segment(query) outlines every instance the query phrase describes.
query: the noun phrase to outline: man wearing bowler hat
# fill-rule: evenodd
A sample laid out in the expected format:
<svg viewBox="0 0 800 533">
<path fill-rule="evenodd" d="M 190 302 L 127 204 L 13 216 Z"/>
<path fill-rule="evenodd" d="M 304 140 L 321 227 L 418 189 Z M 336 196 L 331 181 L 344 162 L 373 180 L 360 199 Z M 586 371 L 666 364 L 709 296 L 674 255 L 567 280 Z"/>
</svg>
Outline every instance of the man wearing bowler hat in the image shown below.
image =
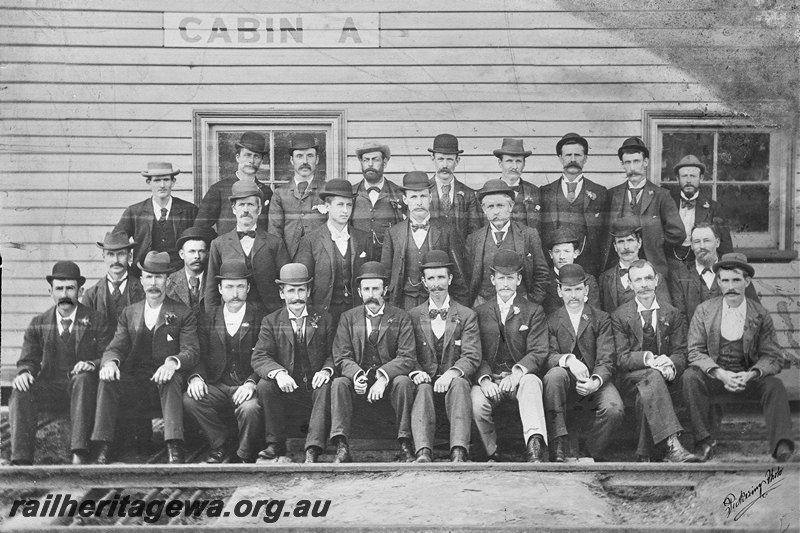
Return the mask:
<svg viewBox="0 0 800 533">
<path fill-rule="evenodd" d="M 205 293 L 206 283 L 205 271 L 207 267 L 209 246 L 211 241 L 217 236 L 212 229 L 196 227 L 186 228 L 178 240 L 179 254 L 183 263 L 183 268 L 173 273 L 168 277 L 166 286 L 167 296 L 186 305 L 198 314 L 203 312 L 203 298 Z"/>
<path fill-rule="evenodd" d="M 385 234 L 381 260 L 386 268 L 390 268 L 389 301 L 394 305 L 407 310 L 422 304 L 428 300 L 428 293 L 422 280 L 420 265 L 423 253 L 432 250 L 442 250 L 448 253 L 453 264 L 454 281 L 451 291 L 454 298 L 463 304 L 467 303 L 466 286 L 462 264 L 463 242 L 457 231 L 452 224 L 444 220 L 433 219 L 430 210 L 430 190 L 428 178 L 424 172 L 414 171 L 403 176 L 403 200 L 408 210 L 408 219 L 393 225 Z"/>
<path fill-rule="evenodd" d="M 432 159 L 435 171 L 434 177 L 431 181 L 431 217 L 436 220 L 442 219 L 453 224 L 462 240 L 466 240 L 467 236 L 479 228 L 482 223 L 474 190 L 455 178 L 455 170 L 460 160 L 460 154 L 464 152 L 459 148 L 458 139 L 450 134 L 444 133 L 437 135 L 434 139 L 432 148 L 428 148 Z"/>
<path fill-rule="evenodd" d="M 292 136 L 290 143 L 290 161 L 294 169 L 294 174 L 287 183 L 276 187 L 269 215 L 269 231 L 283 240 L 289 252 L 290 258 L 294 258 L 301 238 L 326 222 L 325 205 L 317 194 L 322 190 L 326 177 L 315 172 L 319 161 L 319 143 L 312 134 L 299 133 Z"/>
<path fill-rule="evenodd" d="M 165 252 L 169 253 L 171 261 L 177 266 L 180 262 L 178 251 L 177 240 L 184 230 L 192 226 L 196 217 L 198 209 L 194 204 L 172 196 L 172 190 L 180 170 L 176 169 L 168 162 L 149 162 L 147 170 L 141 172 L 152 191 L 151 197 L 126 208 L 115 227 L 113 232 L 122 232 L 134 240 L 133 257 L 136 265 L 142 262 L 149 251 Z"/>
<path fill-rule="evenodd" d="M 292 424 L 307 424 L 308 428 L 305 447 L 305 463 L 315 463 L 325 448 L 331 408 L 330 390 L 334 369 L 331 353 L 331 345 L 334 333 L 330 314 L 319 308 L 308 305 L 312 277 L 302 263 L 290 263 L 282 267 L 277 283 L 285 306 L 267 316 L 262 322 L 258 342 L 253 350 L 252 363 L 258 378 L 257 393 L 264 410 L 266 432 L 265 437 L 266 446 L 258 455 L 259 461 L 272 461 L 286 455 L 287 423 L 287 408 L 290 403 L 303 407 L 303 419 L 293 418 Z"/>
<path fill-rule="evenodd" d="M 132 249 L 135 243 L 129 241 L 128 236 L 122 232 L 110 232 L 105 235 L 103 242 L 96 242 L 97 246 L 102 250 L 103 258 L 107 268 L 106 276 L 84 292 L 82 299 L 83 304 L 105 316 L 108 322 L 115 328 L 119 316 L 125 307 L 144 299 L 144 293 L 139 278 L 129 274 L 129 269 L 132 259 Z"/>
<path fill-rule="evenodd" d="M 223 261 L 234 259 L 243 261 L 252 274 L 250 290 L 247 297 L 248 302 L 259 307 L 263 312 L 268 313 L 281 307 L 277 288 L 274 282 L 281 267 L 290 261 L 284 242 L 279 238 L 267 232 L 257 224 L 263 201 L 262 193 L 253 182 L 241 180 L 233 184 L 229 198 L 230 204 L 237 221 L 235 229 L 212 240 L 209 256 L 207 273 L 209 278 L 215 279 Z M 220 305 L 220 293 L 213 284 L 207 284 L 205 291 L 205 308 L 207 315 L 216 306 Z"/>
<path fill-rule="evenodd" d="M 512 213 L 513 220 L 540 230 L 540 216 L 541 212 L 540 189 L 535 185 L 522 179 L 522 173 L 525 167 L 526 159 L 532 152 L 524 149 L 522 139 L 504 138 L 502 142 L 501 148 L 493 151 L 494 156 L 498 158 L 498 164 L 501 170 L 500 178 L 514 191 L 515 201 Z"/>
<path fill-rule="evenodd" d="M 77 302 L 85 280 L 76 264 L 68 261 L 60 261 L 53 266 L 52 273 L 46 277 L 55 306 L 34 317 L 25 331 L 22 348 L 17 364 L 17 374 L 12 383 L 9 405 L 9 420 L 11 428 L 11 464 L 16 465 L 29 465 L 33 464 L 38 411 L 41 407 L 59 408 L 68 404 L 71 424 L 70 446 L 73 464 L 86 464 L 96 404 L 97 370 L 103 351 L 113 335 L 114 323 L 109 323 L 104 315 Z"/>
<path fill-rule="evenodd" d="M 326 182 L 319 196 L 326 204 L 327 222 L 315 231 L 304 236 L 301 240 L 295 261 L 304 264 L 313 275 L 314 280 L 311 284 L 310 304 L 331 314 L 334 332 L 342 312 L 362 304 L 355 290 L 355 278 L 362 265 L 373 258 L 371 237 L 368 233 L 348 225 L 353 209 L 354 194 L 351 185 L 347 180 L 335 179 Z"/>
<path fill-rule="evenodd" d="M 601 261 L 601 248 L 606 239 L 607 223 L 607 189 L 585 177 L 583 171 L 588 159 L 588 140 L 576 133 L 566 133 L 556 144 L 556 152 L 563 170 L 560 178 L 540 188 L 542 207 L 542 238 L 547 243 L 552 237 L 553 233 L 562 228 L 582 237 L 578 248 L 582 251 L 575 262 L 581 265 L 588 274 L 596 276 L 602 272 Z"/>
<path fill-rule="evenodd" d="M 548 284 L 543 305 L 546 316 L 563 306 L 563 301 L 558 292 L 558 276 L 561 268 L 566 265 L 576 263 L 582 252 L 580 247 L 584 241 L 579 234 L 573 232 L 573 228 L 565 226 L 558 228 L 549 235 L 547 245 L 553 267 L 550 271 L 550 280 Z M 596 308 L 601 308 L 599 287 L 595 277 L 587 273 L 588 304 Z"/>
</svg>

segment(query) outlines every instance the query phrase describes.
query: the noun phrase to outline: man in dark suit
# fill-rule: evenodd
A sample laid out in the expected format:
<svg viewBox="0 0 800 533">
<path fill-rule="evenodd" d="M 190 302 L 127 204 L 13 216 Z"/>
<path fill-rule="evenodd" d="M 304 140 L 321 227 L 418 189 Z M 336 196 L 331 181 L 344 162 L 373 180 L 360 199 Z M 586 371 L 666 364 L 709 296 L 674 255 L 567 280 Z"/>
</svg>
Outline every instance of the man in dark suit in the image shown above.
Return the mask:
<svg viewBox="0 0 800 533">
<path fill-rule="evenodd" d="M 698 458 L 685 450 L 677 437 L 683 430 L 676 415 L 671 396 L 675 392 L 686 365 L 686 325 L 679 311 L 667 303 L 658 301 L 655 290 L 658 275 L 648 261 L 640 259 L 631 263 L 629 271 L 630 282 L 635 294 L 635 299 L 619 307 L 612 315 L 612 324 L 617 352 L 618 383 L 624 396 L 632 396 L 635 402 L 638 442 L 636 452 L 639 462 L 650 462 L 653 445 L 663 443 L 666 448 L 665 460 L 669 462 L 697 462 Z"/>
<path fill-rule="evenodd" d="M 500 149 L 493 150 L 493 154 L 498 160 L 498 164 L 501 170 L 500 178 L 514 191 L 515 201 L 512 212 L 513 220 L 533 228 L 540 230 L 540 214 L 541 210 L 540 189 L 535 185 L 522 179 L 522 173 L 525 167 L 526 159 L 532 152 L 524 149 L 522 139 L 504 138 Z"/>
<path fill-rule="evenodd" d="M 182 397 L 185 375 L 195 367 L 199 351 L 196 317 L 188 307 L 167 297 L 165 288 L 167 276 L 172 270 L 167 252 L 149 252 L 139 267 L 142 272 L 142 283 L 145 293 L 145 300 L 126 307 L 120 317 L 114 337 L 103 353 L 99 374 L 100 381 L 97 396 L 97 406 L 92 441 L 98 441 L 97 464 L 108 463 L 111 442 L 114 438 L 120 404 L 133 413 L 145 411 L 150 407 L 160 405 L 164 421 L 164 435 L 169 463 L 183 463 L 183 404 Z"/>
<path fill-rule="evenodd" d="M 149 251 L 168 252 L 172 263 L 176 266 L 181 262 L 178 253 L 177 240 L 184 230 L 193 225 L 198 209 L 194 204 L 172 196 L 172 189 L 180 170 L 173 169 L 172 164 L 167 162 L 149 162 L 147 170 L 141 172 L 152 191 L 152 197 L 127 207 L 115 227 L 113 232 L 123 232 L 134 241 L 133 257 L 136 264 L 141 263 Z"/>
<path fill-rule="evenodd" d="M 615 347 L 611 321 L 608 314 L 585 304 L 586 292 L 586 275 L 581 265 L 565 265 L 559 272 L 559 289 L 565 305 L 548 317 L 549 346 L 548 370 L 544 378 L 544 401 L 547 418 L 547 427 L 551 440 L 551 458 L 557 462 L 565 461 L 568 445 L 568 435 L 566 423 L 566 413 L 568 406 L 576 404 L 594 412 L 593 422 L 587 440 L 589 452 L 595 460 L 603 460 L 603 455 L 612 436 L 621 423 L 624 413 L 623 403 L 613 383 L 615 368 Z"/>
<path fill-rule="evenodd" d="M 502 249 L 511 249 L 523 257 L 522 283 L 517 292 L 534 303 L 541 304 L 544 300 L 549 277 L 547 262 L 544 257 L 541 241 L 537 230 L 511 220 L 514 201 L 514 192 L 503 180 L 489 180 L 477 194 L 488 224 L 467 237 L 465 260 L 465 270 L 469 278 L 469 290 L 468 305 L 477 305 L 495 298 L 495 290 L 491 282 L 491 271 L 490 267 L 497 252 Z"/>
<path fill-rule="evenodd" d="M 546 243 L 553 233 L 560 228 L 565 228 L 583 237 L 579 246 L 581 253 L 575 262 L 581 265 L 588 274 L 596 277 L 601 271 L 601 248 L 606 238 L 607 224 L 607 189 L 583 176 L 583 169 L 588 159 L 588 141 L 577 133 L 567 133 L 556 143 L 556 151 L 563 169 L 562 175 L 559 179 L 540 188 L 542 211 L 542 238 Z"/>
<path fill-rule="evenodd" d="M 168 297 L 182 303 L 194 311 L 198 317 L 203 313 L 204 305 L 203 301 L 206 289 L 206 280 L 205 271 L 207 267 L 210 243 L 216 236 L 210 228 L 195 227 L 185 229 L 178 240 L 179 254 L 183 263 L 183 268 L 171 274 L 167 279 L 166 292 Z"/>
<path fill-rule="evenodd" d="M 251 288 L 248 294 L 248 302 L 257 306 L 267 314 L 281 307 L 277 287 L 274 282 L 281 267 L 289 261 L 289 255 L 282 240 L 258 227 L 256 222 L 260 213 L 262 201 L 261 192 L 256 185 L 248 181 L 240 180 L 233 185 L 229 200 L 237 221 L 237 228 L 212 240 L 207 272 L 209 278 L 214 279 L 223 261 L 236 259 L 244 261 L 249 271 L 253 274 Z M 220 305 L 220 293 L 213 284 L 207 284 L 205 292 L 205 308 L 208 315 L 214 306 Z"/>
<path fill-rule="evenodd" d="M 665 254 L 665 246 L 679 245 L 685 241 L 686 234 L 676 206 L 668 191 L 654 184 L 647 179 L 647 169 L 649 161 L 649 151 L 640 138 L 632 137 L 625 140 L 618 151 L 618 156 L 626 173 L 627 181 L 609 190 L 609 216 L 611 220 L 622 218 L 633 218 L 641 229 L 644 258 L 651 262 L 663 279 L 668 275 L 668 266 Z M 612 238 L 608 237 L 602 250 L 602 264 L 607 268 L 617 262 L 612 249 Z"/>
<path fill-rule="evenodd" d="M 544 311 L 547 316 L 564 305 L 558 291 L 558 275 L 561 268 L 566 265 L 576 263 L 582 252 L 580 246 L 585 240 L 573 232 L 573 228 L 566 226 L 562 226 L 550 233 L 548 245 L 548 251 L 553 267 L 549 272 L 549 280 L 543 304 Z M 588 298 L 587 303 L 593 307 L 600 308 L 600 292 L 598 284 L 594 276 L 587 273 Z"/>
<path fill-rule="evenodd" d="M 478 229 L 481 225 L 481 218 L 474 190 L 455 178 L 455 170 L 460 160 L 460 155 L 464 151 L 459 149 L 458 139 L 453 134 L 438 134 L 433 141 L 433 147 L 428 149 L 431 155 L 435 170 L 435 175 L 431 182 L 431 204 L 430 209 L 432 219 L 448 221 L 454 226 L 462 241 L 466 240 L 467 236 Z"/>
<path fill-rule="evenodd" d="M 490 462 L 507 460 L 498 447 L 492 411 L 505 401 L 517 401 L 527 452 L 527 460 L 531 462 L 545 462 L 547 454 L 547 434 L 543 400 L 543 385 L 539 377 L 546 369 L 549 345 L 547 322 L 541 307 L 518 295 L 517 288 L 521 282 L 522 258 L 513 250 L 501 250 L 493 259 L 491 280 L 496 290 L 496 298 L 476 307 L 480 332 L 483 355 L 471 393 L 473 419 Z"/>
<path fill-rule="evenodd" d="M 303 236 L 295 258 L 296 262 L 304 264 L 313 277 L 311 284 L 310 301 L 311 305 L 331 314 L 333 331 L 338 326 L 339 316 L 345 311 L 362 304 L 355 291 L 355 277 L 364 263 L 374 259 L 370 234 L 347 224 L 353 212 L 353 202 L 354 194 L 348 180 L 336 179 L 326 182 L 319 196 L 325 202 L 327 214 L 327 222 L 312 233 Z"/>
<path fill-rule="evenodd" d="M 286 184 L 282 184 L 276 187 L 269 213 L 269 231 L 283 240 L 289 253 L 290 258 L 294 258 L 301 238 L 325 223 L 325 204 L 317 194 L 322 190 L 326 177 L 322 174 L 315 173 L 319 159 L 319 143 L 313 135 L 299 132 L 291 138 L 290 153 L 290 160 L 295 172 Z"/>
<path fill-rule="evenodd" d="M 53 266 L 52 273 L 46 277 L 55 306 L 33 318 L 24 335 L 22 348 L 17 364 L 17 376 L 13 379 L 9 407 L 9 420 L 11 428 L 11 465 L 29 465 L 33 464 L 38 411 L 42 406 L 55 407 L 68 403 L 71 425 L 72 464 L 86 464 L 96 402 L 97 370 L 101 356 L 113 333 L 113 325 L 108 322 L 105 316 L 79 303 L 78 298 L 85 280 L 76 264 L 62 260 Z"/>
<path fill-rule="evenodd" d="M 202 200 L 194 224 L 198 227 L 210 229 L 215 226 L 217 235 L 227 233 L 235 229 L 236 225 L 236 219 L 230 209 L 228 200 L 233 184 L 240 180 L 253 182 L 262 193 L 262 209 L 257 223 L 262 229 L 267 230 L 269 207 L 273 192 L 269 184 L 259 180 L 257 174 L 264 159 L 268 154 L 269 150 L 266 139 L 259 133 L 252 131 L 245 131 L 235 145 L 235 157 L 238 169 L 233 176 L 226 176 L 210 186 Z"/>
<path fill-rule="evenodd" d="M 333 332 L 330 313 L 307 305 L 311 275 L 302 263 L 289 263 L 283 267 L 277 280 L 285 306 L 267 316 L 262 323 L 258 341 L 252 355 L 253 366 L 258 377 L 258 396 L 264 409 L 266 433 L 265 438 L 266 448 L 259 453 L 259 461 L 274 461 L 286 455 L 287 424 L 286 407 L 289 402 L 300 405 L 309 414 L 307 419 L 292 422 L 307 422 L 308 426 L 305 449 L 305 463 L 315 463 L 325 447 L 327 431 L 330 424 L 330 386 L 334 371 L 331 349 Z"/>
<path fill-rule="evenodd" d="M 106 276 L 84 292 L 82 299 L 83 304 L 103 315 L 112 328 L 115 328 L 119 315 L 126 306 L 144 299 L 144 293 L 139 278 L 128 274 L 132 256 L 131 250 L 134 245 L 124 232 L 110 232 L 105 235 L 103 242 L 96 243 L 103 253 L 103 259 L 107 267 Z"/>
<path fill-rule="evenodd" d="M 417 388 L 412 411 L 412 431 L 416 448 L 416 462 L 431 462 L 437 415 L 445 414 L 450 424 L 450 457 L 452 462 L 466 462 L 469 445 L 472 415 L 470 393 L 472 379 L 481 361 L 480 335 L 476 315 L 474 311 L 451 300 L 448 290 L 453 278 L 449 256 L 445 251 L 434 250 L 424 253 L 420 267 L 423 281 L 429 295 L 429 300 L 409 311 L 415 334 L 417 359 L 416 369 L 409 375 Z"/>
<path fill-rule="evenodd" d="M 251 359 L 258 337 L 263 315 L 255 305 L 246 303 L 250 274 L 243 261 L 231 260 L 223 263 L 215 280 L 222 299 L 223 305 L 214 309 L 211 314 L 203 315 L 199 327 L 200 352 L 197 366 L 189 377 L 187 390 L 183 396 L 184 410 L 196 420 L 209 442 L 211 449 L 205 463 L 221 463 L 225 457 L 230 436 L 229 428 L 222 415 L 234 415 L 238 429 L 238 448 L 232 462 L 254 462 L 259 442 L 263 438 L 264 422 L 262 408 L 255 393 L 258 377 L 251 365 Z"/>
<path fill-rule="evenodd" d="M 427 174 L 415 170 L 403 176 L 403 200 L 408 208 L 408 219 L 392 226 L 385 234 L 381 262 L 391 272 L 390 279 L 388 300 L 394 305 L 408 310 L 427 301 L 428 294 L 423 283 L 419 265 L 423 254 L 431 250 L 443 250 L 449 253 L 452 262 L 455 281 L 452 292 L 454 298 L 462 303 L 467 302 L 467 290 L 462 263 L 463 242 L 452 224 L 444 220 L 436 220 L 432 218 L 430 210 L 430 190 Z"/>
<path fill-rule="evenodd" d="M 365 305 L 343 312 L 332 347 L 334 364 L 341 375 L 333 380 L 331 387 L 331 440 L 337 447 L 335 462 L 352 462 L 348 441 L 351 431 L 354 399 L 362 397 L 370 404 L 386 398 L 390 402 L 395 413 L 402 460 L 409 462 L 414 460 L 415 456 L 412 442 L 411 415 L 415 387 L 408 374 L 414 369 L 416 360 L 414 331 L 411 320 L 406 312 L 385 302 L 386 284 L 388 280 L 388 273 L 382 264 L 377 262 L 366 262 L 357 276 L 359 295 Z"/>
<path fill-rule="evenodd" d="M 791 460 L 795 447 L 792 437 L 790 411 L 786 391 L 782 381 L 776 376 L 784 367 L 784 357 L 779 348 L 773 322 L 767 310 L 757 302 L 745 297 L 745 287 L 750 284 L 755 271 L 743 253 L 728 253 L 714 267 L 722 295 L 701 303 L 697 308 L 691 321 L 688 338 L 688 351 L 689 367 L 684 374 L 682 383 L 684 399 L 688 407 L 697 446 L 696 454 L 706 460 L 711 457 L 715 443 L 712 439 L 710 417 L 711 397 L 718 395 L 739 395 L 760 400 L 766 422 L 770 453 L 779 463 Z"/>
</svg>

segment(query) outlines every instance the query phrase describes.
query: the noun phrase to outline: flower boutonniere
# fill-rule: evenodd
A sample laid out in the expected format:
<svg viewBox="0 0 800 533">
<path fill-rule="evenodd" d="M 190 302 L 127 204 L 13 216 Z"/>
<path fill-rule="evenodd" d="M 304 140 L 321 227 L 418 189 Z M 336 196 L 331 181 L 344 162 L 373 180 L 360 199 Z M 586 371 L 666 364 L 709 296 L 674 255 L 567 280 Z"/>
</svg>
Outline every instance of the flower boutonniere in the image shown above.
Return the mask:
<svg viewBox="0 0 800 533">
<path fill-rule="evenodd" d="M 591 200 L 596 200 L 597 196 L 594 192 L 590 191 L 587 190 L 586 193 L 587 197 Z"/>
<path fill-rule="evenodd" d="M 82 326 L 87 327 L 87 328 L 91 326 L 91 321 L 90 323 L 89 317 L 83 317 L 78 321 Z"/>
<path fill-rule="evenodd" d="M 318 328 L 318 322 L 321 318 L 319 314 L 315 314 L 313 315 L 308 317 L 308 321 L 310 326 L 315 329 Z"/>
<path fill-rule="evenodd" d="M 649 190 L 648 193 L 651 197 L 652 196 L 654 195 L 654 191 L 653 190 Z"/>
<path fill-rule="evenodd" d="M 401 210 L 402 206 L 400 201 L 396 199 L 390 199 L 389 201 L 392 208 L 396 210 Z"/>
<path fill-rule="evenodd" d="M 517 306 L 513 306 L 512 310 L 512 314 L 515 315 L 520 314 L 521 311 L 519 307 Z"/>
<path fill-rule="evenodd" d="M 534 210 L 538 212 L 539 211 L 541 210 L 541 205 L 537 204 L 534 209 Z"/>
<path fill-rule="evenodd" d="M 394 322 L 394 318 L 389 318 L 387 321 L 387 325 L 390 324 L 392 324 Z"/>
<path fill-rule="evenodd" d="M 663 321 L 662 323 L 664 327 L 669 327 L 670 325 L 671 324 L 667 321 Z"/>
<path fill-rule="evenodd" d="M 327 204 L 323 203 L 312 206 L 312 209 L 316 209 L 320 214 L 327 214 L 328 212 L 328 208 Z"/>
<path fill-rule="evenodd" d="M 170 311 L 165 313 L 165 322 L 167 326 L 171 325 L 176 321 L 177 317 L 173 312 Z"/>
<path fill-rule="evenodd" d="M 248 328 L 250 327 L 250 323 L 248 322 L 242 322 L 240 327 L 244 329 L 244 328 Z"/>
<path fill-rule="evenodd" d="M 703 208 L 708 209 L 710 208 L 710 205 L 708 201 L 707 201 L 703 203 Z"/>
<path fill-rule="evenodd" d="M 584 313 L 584 314 L 581 315 L 581 316 L 584 320 L 588 321 L 589 319 L 588 315 Z"/>
<path fill-rule="evenodd" d="M 460 190 L 458 192 L 457 190 L 457 195 L 462 197 L 466 196 L 464 194 L 464 191 Z"/>
</svg>

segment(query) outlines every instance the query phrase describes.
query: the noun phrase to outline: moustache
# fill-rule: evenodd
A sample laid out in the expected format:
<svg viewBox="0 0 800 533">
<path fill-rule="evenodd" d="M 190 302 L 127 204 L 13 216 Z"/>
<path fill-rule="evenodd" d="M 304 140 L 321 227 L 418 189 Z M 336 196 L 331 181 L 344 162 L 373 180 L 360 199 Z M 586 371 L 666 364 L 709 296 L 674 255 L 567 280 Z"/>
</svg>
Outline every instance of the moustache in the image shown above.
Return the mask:
<svg viewBox="0 0 800 533">
<path fill-rule="evenodd" d="M 304 299 L 295 299 L 289 302 L 290 305 L 295 304 L 306 304 L 306 300 Z"/>
<path fill-rule="evenodd" d="M 430 292 L 438 292 L 442 291 L 447 290 L 447 287 L 441 286 L 432 286 L 427 290 Z"/>
<path fill-rule="evenodd" d="M 373 297 L 370 297 L 365 300 L 364 301 L 364 305 L 372 304 L 379 305 L 380 305 L 380 303 L 378 299 Z"/>
<path fill-rule="evenodd" d="M 723 294 L 726 295 L 730 295 L 728 294 L 735 295 L 739 295 L 740 293 L 738 290 L 734 289 L 729 289 Z"/>
<path fill-rule="evenodd" d="M 61 297 L 60 299 L 59 297 L 58 303 L 59 305 L 64 304 L 70 304 L 70 305 L 74 303 L 72 299 L 68 297 Z"/>
<path fill-rule="evenodd" d="M 311 166 L 308 164 L 302 164 L 299 168 L 300 170 L 304 169 L 311 170 Z"/>
<path fill-rule="evenodd" d="M 575 161 L 568 163 L 565 168 L 569 168 L 572 167 L 580 169 L 583 167 L 577 162 L 573 162 Z"/>
<path fill-rule="evenodd" d="M 156 287 L 148 287 L 145 292 L 153 294 L 162 294 L 162 290 L 160 288 Z"/>
<path fill-rule="evenodd" d="M 117 267 L 121 268 L 125 268 L 128 266 L 118 262 L 116 262 L 111 265 L 110 264 L 110 268 Z"/>
<path fill-rule="evenodd" d="M 438 170 L 437 171 L 438 174 L 453 174 L 453 173 L 450 169 L 445 167 Z"/>
</svg>

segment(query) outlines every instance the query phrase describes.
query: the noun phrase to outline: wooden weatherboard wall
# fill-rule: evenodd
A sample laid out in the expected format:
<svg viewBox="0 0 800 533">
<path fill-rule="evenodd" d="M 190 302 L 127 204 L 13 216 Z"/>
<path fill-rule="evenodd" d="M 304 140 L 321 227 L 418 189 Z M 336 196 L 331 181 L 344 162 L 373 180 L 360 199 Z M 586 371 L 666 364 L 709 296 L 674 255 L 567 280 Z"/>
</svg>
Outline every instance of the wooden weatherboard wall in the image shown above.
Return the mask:
<svg viewBox="0 0 800 533">
<path fill-rule="evenodd" d="M 95 242 L 116 223 L 124 207 L 149 195 L 140 172 L 150 160 L 169 160 L 185 171 L 177 180 L 176 196 L 193 199 L 192 112 L 199 109 L 242 110 L 342 109 L 346 112 L 347 178 L 361 178 L 354 150 L 368 139 L 386 140 L 394 153 L 386 172 L 395 181 L 409 170 L 432 170 L 427 149 L 436 133 L 457 134 L 465 151 L 457 173 L 472 187 L 499 173 L 492 153 L 504 136 L 521 137 L 533 154 L 526 165 L 527 178 L 541 185 L 560 176 L 555 141 L 568 130 L 582 133 L 591 142 L 587 176 L 609 187 L 624 179 L 615 151 L 624 137 L 643 134 L 643 110 L 687 110 L 780 118 L 797 131 L 797 102 L 785 97 L 787 77 L 797 76 L 791 47 L 798 15 L 774 2 L 769 11 L 759 9 L 760 2 L 696 0 L 585 1 L 471 0 L 457 2 L 345 0 L 334 5 L 315 1 L 284 2 L 241 0 L 230 8 L 242 13 L 366 12 L 378 14 L 379 48 L 165 48 L 162 1 L 0 0 L 0 86 L 0 179 L 2 183 L 2 359 L 4 384 L 18 355 L 23 331 L 33 314 L 51 306 L 44 277 L 57 259 L 76 260 L 92 284 L 105 271 Z M 797 262 L 758 265 L 757 288 L 775 318 L 781 344 L 797 362 L 800 294 Z M 224 3 L 209 0 L 169 2 L 169 12 L 219 12 Z M 757 85 L 746 76 L 755 63 L 762 70 Z M 794 171 L 799 169 L 796 137 Z"/>
</svg>

